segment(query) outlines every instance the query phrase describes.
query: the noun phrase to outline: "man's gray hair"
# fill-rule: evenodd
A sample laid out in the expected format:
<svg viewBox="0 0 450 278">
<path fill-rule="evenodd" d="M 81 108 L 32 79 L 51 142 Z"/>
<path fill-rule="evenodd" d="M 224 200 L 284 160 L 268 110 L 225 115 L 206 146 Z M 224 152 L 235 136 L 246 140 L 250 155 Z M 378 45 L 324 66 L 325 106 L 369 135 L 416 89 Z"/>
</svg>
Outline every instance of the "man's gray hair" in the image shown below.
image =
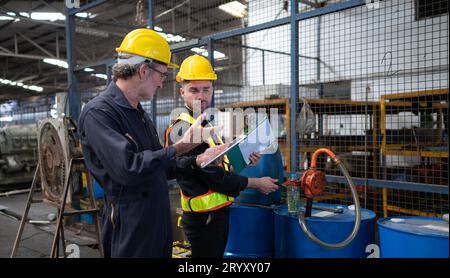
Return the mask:
<svg viewBox="0 0 450 278">
<path fill-rule="evenodd" d="M 131 77 L 139 70 L 140 66 L 144 64 L 148 66 L 150 70 L 155 70 L 153 69 L 157 64 L 164 65 L 166 64 L 151 59 L 147 59 L 143 61 L 135 64 L 125 63 L 115 63 L 112 68 L 112 72 L 113 80 L 115 83 L 119 78 L 125 80 Z"/>
<path fill-rule="evenodd" d="M 123 79 L 125 80 L 133 76 L 139 69 L 141 65 L 145 63 L 146 62 L 140 62 L 142 63 L 134 64 L 123 63 L 119 64 L 117 63 L 113 65 L 112 70 L 113 81 L 115 82 L 119 79 Z"/>
</svg>

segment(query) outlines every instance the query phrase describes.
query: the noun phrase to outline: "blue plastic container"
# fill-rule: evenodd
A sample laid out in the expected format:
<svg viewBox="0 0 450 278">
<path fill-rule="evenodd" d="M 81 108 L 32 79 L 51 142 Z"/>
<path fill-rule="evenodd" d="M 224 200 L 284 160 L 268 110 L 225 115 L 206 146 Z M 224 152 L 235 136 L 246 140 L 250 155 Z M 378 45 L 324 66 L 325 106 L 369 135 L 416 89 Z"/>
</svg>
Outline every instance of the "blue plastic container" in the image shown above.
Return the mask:
<svg viewBox="0 0 450 278">
<path fill-rule="evenodd" d="M 93 187 L 94 191 L 94 195 L 95 199 L 102 199 L 104 195 L 104 191 L 102 187 L 100 185 L 96 180 L 94 177 L 93 181 L 94 179 Z"/>
<path fill-rule="evenodd" d="M 233 258 L 269 258 L 273 257 L 274 249 L 274 228 L 273 210 L 269 208 L 264 208 L 233 204 L 230 208 L 229 229 L 227 246 L 224 253 L 224 257 Z"/>
<path fill-rule="evenodd" d="M 371 254 L 366 253 L 366 247 L 375 242 L 374 238 L 375 226 L 375 213 L 369 210 L 362 209 L 361 225 L 358 233 L 354 240 L 344 248 L 338 249 L 328 249 L 320 246 L 306 237 L 298 222 L 298 217 L 287 213 L 287 205 L 277 206 L 274 212 L 275 238 L 275 258 L 364 258 Z M 309 229 L 316 237 L 325 242 L 330 243 L 337 243 L 342 241 L 350 235 L 354 224 L 354 211 L 350 211 L 346 206 L 342 206 L 344 213 L 329 213 L 313 209 L 312 216 L 306 219 L 306 223 Z M 337 205 L 323 204 L 315 203 L 315 205 L 330 207 L 340 207 Z"/>
<path fill-rule="evenodd" d="M 102 199 L 104 195 L 104 190 L 96 180 L 97 179 L 93 178 L 93 183 L 94 197 L 97 201 L 97 199 Z M 86 214 L 81 214 L 80 220 L 88 224 L 94 224 L 94 222 L 92 214 L 88 213 L 84 213 Z M 86 196 L 88 196 L 88 192 L 86 189 Z"/>
<path fill-rule="evenodd" d="M 413 216 L 398 216 L 394 217 L 382 218 L 378 220 L 379 238 L 381 257 L 386 258 L 449 258 L 449 224 L 443 220 L 438 218 L 421 217 Z"/>
<path fill-rule="evenodd" d="M 92 214 L 88 213 L 83 213 L 85 214 L 81 214 L 80 220 L 83 222 L 85 222 L 87 224 L 92 224 L 90 225 L 94 224 L 94 218 Z"/>
<path fill-rule="evenodd" d="M 260 177 L 269 176 L 277 180 L 282 184 L 284 177 L 284 171 L 282 159 L 279 149 L 273 154 L 267 154 L 263 155 L 256 165 L 247 167 L 238 174 L 248 177 Z M 246 189 L 240 192 L 239 196 L 235 199 L 236 203 L 247 204 L 252 204 L 269 205 L 279 203 L 281 197 L 282 191 L 282 187 L 280 189 L 270 194 L 265 195 L 254 189 Z"/>
</svg>

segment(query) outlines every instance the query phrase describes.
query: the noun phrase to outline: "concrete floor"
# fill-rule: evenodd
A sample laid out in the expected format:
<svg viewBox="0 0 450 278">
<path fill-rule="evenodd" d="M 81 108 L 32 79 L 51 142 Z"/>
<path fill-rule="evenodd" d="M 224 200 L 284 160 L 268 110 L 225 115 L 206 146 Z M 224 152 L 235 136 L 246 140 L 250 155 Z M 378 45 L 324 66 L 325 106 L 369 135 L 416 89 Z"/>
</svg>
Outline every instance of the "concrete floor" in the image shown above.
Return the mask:
<svg viewBox="0 0 450 278">
<path fill-rule="evenodd" d="M 4 197 L 0 197 L 0 258 L 10 257 L 15 238 L 20 224 L 20 220 L 26 205 L 28 194 L 23 194 L 15 195 Z M 54 222 L 49 224 L 26 224 L 22 238 L 16 257 L 29 258 L 36 258 L 49 257 L 55 228 Z M 95 243 L 94 239 L 84 232 L 80 230 L 71 230 L 65 229 L 66 245 L 73 244 L 77 244 L 80 250 L 79 254 L 81 258 L 87 258 L 100 257 L 98 250 L 90 247 Z M 48 213 L 57 212 L 56 208 L 44 203 L 31 204 L 31 206 L 28 218 L 32 220 L 47 220 Z M 40 193 L 36 193 L 34 199 L 41 198 Z"/>
</svg>

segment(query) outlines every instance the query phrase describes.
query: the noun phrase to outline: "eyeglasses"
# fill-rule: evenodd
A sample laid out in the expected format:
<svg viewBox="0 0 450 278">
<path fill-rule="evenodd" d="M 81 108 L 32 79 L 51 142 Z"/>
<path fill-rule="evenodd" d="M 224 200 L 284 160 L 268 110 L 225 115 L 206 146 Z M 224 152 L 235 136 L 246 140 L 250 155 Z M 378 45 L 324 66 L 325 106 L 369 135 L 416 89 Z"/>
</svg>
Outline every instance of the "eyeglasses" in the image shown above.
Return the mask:
<svg viewBox="0 0 450 278">
<path fill-rule="evenodd" d="M 147 66 L 153 70 L 160 74 L 161 82 L 164 82 L 165 80 L 168 76 L 168 74 L 160 71 L 156 69 L 156 68 L 152 66 L 148 63 L 146 63 Z"/>
</svg>

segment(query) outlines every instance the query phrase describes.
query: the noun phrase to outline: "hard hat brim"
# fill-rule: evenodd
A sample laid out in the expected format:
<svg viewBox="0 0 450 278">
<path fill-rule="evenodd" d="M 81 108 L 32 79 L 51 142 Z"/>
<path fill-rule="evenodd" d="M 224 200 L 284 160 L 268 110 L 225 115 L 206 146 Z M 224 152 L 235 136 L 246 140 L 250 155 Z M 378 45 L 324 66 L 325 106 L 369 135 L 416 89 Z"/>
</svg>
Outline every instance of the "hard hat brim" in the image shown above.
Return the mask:
<svg viewBox="0 0 450 278">
<path fill-rule="evenodd" d="M 169 68 L 179 68 L 179 65 L 174 63 L 170 63 L 166 66 Z"/>
</svg>

